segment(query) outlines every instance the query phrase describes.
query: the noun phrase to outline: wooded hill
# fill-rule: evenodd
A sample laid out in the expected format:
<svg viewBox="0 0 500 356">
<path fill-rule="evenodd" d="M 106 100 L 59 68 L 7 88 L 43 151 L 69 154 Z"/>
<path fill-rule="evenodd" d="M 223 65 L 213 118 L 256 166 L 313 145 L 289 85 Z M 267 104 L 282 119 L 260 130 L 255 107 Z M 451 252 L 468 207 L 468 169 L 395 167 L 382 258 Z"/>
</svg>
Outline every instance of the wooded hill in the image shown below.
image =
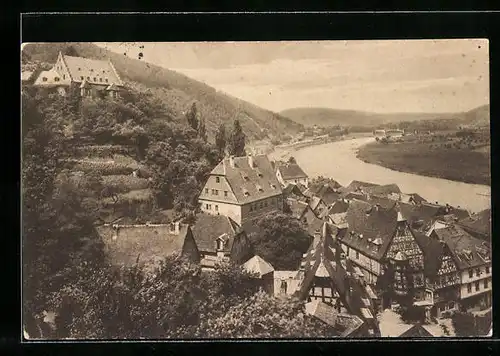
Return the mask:
<svg viewBox="0 0 500 356">
<path fill-rule="evenodd" d="M 489 105 L 485 105 L 466 112 L 452 113 L 391 113 L 387 114 L 367 112 L 351 110 L 340 110 L 328 108 L 298 108 L 288 109 L 280 112 L 280 114 L 289 118 L 294 121 L 307 127 L 316 125 L 321 127 L 338 126 L 360 126 L 375 127 L 386 124 L 392 124 L 404 122 L 449 120 L 450 124 L 457 125 L 463 124 L 474 125 L 489 125 Z"/>
<path fill-rule="evenodd" d="M 177 72 L 151 64 L 142 60 L 131 58 L 125 55 L 109 51 L 90 43 L 40 43 L 24 45 L 22 57 L 26 64 L 37 63 L 54 64 L 60 51 L 66 54 L 68 50 L 74 55 L 94 59 L 110 59 L 119 73 L 126 85 L 141 92 L 150 93 L 163 102 L 175 118 L 179 120 L 184 120 L 184 112 L 188 111 L 192 103 L 196 101 L 199 111 L 205 120 L 209 140 L 212 141 L 218 126 L 223 122 L 229 130 L 234 119 L 238 118 L 248 139 L 254 140 L 278 137 L 285 133 L 294 134 L 302 130 L 303 126 L 278 114 L 223 93 L 201 82 L 197 81 Z"/>
</svg>

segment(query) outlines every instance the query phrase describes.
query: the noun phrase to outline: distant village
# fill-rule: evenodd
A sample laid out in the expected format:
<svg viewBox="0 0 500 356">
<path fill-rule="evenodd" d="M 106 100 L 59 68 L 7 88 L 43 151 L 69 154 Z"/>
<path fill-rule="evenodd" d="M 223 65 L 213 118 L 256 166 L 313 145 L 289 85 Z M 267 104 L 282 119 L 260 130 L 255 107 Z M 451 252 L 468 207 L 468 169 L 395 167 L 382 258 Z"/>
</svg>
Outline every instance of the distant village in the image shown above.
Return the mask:
<svg viewBox="0 0 500 356">
<path fill-rule="evenodd" d="M 421 308 L 429 321 L 455 311 L 480 311 L 490 307 L 492 300 L 490 209 L 473 214 L 460 207 L 426 200 L 416 192 L 402 192 L 396 184 L 381 185 L 354 180 L 345 187 L 332 179 L 312 180 L 295 161 L 272 161 L 265 155 L 248 155 L 243 157 L 226 156 L 211 172 L 199 197 L 200 212 L 192 225 L 181 219 L 168 224 L 125 224 L 119 220 L 97 226 L 114 264 L 121 266 L 132 266 L 139 259 L 146 264 L 154 264 L 172 254 L 180 254 L 210 272 L 221 261 L 230 260 L 258 276 L 257 281 L 265 291 L 277 298 L 297 298 L 306 302 L 306 312 L 321 321 L 335 327 L 343 337 L 368 337 L 387 336 L 381 328 L 378 315 L 387 309 L 394 309 L 409 300 L 414 307 Z M 306 225 L 310 239 L 310 247 L 295 270 L 278 270 L 267 261 L 248 250 L 250 234 L 259 230 L 256 220 L 274 211 L 286 212 Z M 70 83 L 77 82 L 82 96 L 101 94 L 112 97 L 119 94 L 121 81 L 111 62 L 97 61 L 93 64 L 60 54 L 53 69 L 39 73 L 23 72 L 22 82 L 30 81 L 36 86 L 51 88 L 64 96 Z M 396 336 L 434 335 L 419 324 Z M 403 131 L 373 133 L 378 137 L 399 137 Z"/>
</svg>

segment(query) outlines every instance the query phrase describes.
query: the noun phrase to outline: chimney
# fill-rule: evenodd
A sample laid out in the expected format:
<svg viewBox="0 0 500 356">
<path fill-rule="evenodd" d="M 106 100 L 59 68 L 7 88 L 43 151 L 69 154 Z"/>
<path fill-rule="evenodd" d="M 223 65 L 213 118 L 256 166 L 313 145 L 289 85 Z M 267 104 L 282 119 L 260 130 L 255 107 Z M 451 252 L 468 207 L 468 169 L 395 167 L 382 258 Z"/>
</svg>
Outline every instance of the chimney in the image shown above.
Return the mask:
<svg viewBox="0 0 500 356">
<path fill-rule="evenodd" d="M 229 157 L 229 163 L 231 168 L 235 168 L 234 156 L 232 155 L 230 156 Z"/>
<path fill-rule="evenodd" d="M 248 160 L 248 165 L 249 163 L 250 168 L 254 168 L 254 163 L 253 156 L 250 152 L 247 156 Z"/>
</svg>

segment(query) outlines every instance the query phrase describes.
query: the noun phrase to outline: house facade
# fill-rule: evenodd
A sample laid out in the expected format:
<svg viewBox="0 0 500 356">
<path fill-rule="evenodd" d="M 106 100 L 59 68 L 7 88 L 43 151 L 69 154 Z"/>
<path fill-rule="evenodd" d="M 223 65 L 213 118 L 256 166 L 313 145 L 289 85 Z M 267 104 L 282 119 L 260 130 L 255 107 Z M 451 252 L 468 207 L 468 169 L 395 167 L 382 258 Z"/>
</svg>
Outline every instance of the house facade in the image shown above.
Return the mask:
<svg viewBox="0 0 500 356">
<path fill-rule="evenodd" d="M 248 156 L 242 157 L 226 157 L 213 169 L 199 196 L 200 211 L 210 214 L 227 216 L 239 225 L 257 218 L 271 212 L 283 210 L 283 196 L 281 187 L 275 175 L 271 164 L 266 155 Z"/>
<path fill-rule="evenodd" d="M 33 84 L 35 87 L 42 88 L 54 91 L 63 96 L 67 95 L 68 91 L 71 86 L 78 88 L 82 97 L 92 96 L 93 97 L 108 97 L 115 98 L 119 96 L 124 84 L 111 61 L 89 59 L 87 58 L 63 55 L 60 51 L 57 60 L 54 66 L 49 70 L 40 72 Z"/>
<path fill-rule="evenodd" d="M 294 163 L 290 163 L 276 163 L 276 176 L 281 185 L 285 187 L 289 184 L 301 184 L 308 188 L 309 183 L 309 179 L 307 175 L 298 164 Z"/>
</svg>

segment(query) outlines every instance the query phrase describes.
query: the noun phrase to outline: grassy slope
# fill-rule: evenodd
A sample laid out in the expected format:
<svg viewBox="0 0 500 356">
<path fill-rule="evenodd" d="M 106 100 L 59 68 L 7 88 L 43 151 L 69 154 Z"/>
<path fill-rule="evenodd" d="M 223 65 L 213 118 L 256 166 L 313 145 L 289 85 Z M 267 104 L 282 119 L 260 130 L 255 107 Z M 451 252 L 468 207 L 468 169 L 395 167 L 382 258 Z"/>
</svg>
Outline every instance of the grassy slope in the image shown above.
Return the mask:
<svg viewBox="0 0 500 356">
<path fill-rule="evenodd" d="M 378 164 L 388 168 L 400 171 L 441 178 L 468 183 L 490 185 L 490 156 L 489 151 L 473 150 L 464 149 L 458 150 L 454 148 L 448 149 L 431 147 L 431 143 L 409 142 L 390 144 L 371 143 L 360 148 L 358 152 L 358 157 L 364 161 L 370 163 Z"/>
<path fill-rule="evenodd" d="M 349 125 L 374 126 L 386 123 L 392 123 L 406 121 L 412 121 L 442 119 L 456 119 L 457 123 L 476 123 L 483 124 L 489 122 L 489 105 L 485 105 L 465 113 L 446 113 L 442 114 L 424 113 L 406 113 L 386 114 L 374 113 L 350 110 L 339 110 L 327 108 L 295 108 L 282 111 L 280 114 L 289 118 L 298 123 L 308 126 L 316 125 L 320 126 Z M 488 117 L 487 121 L 485 119 L 486 115 Z"/>
<path fill-rule="evenodd" d="M 188 109 L 193 101 L 199 102 L 198 108 L 205 119 L 209 137 L 213 137 L 215 131 L 221 122 L 230 126 L 234 118 L 238 117 L 249 139 L 262 139 L 285 132 L 295 133 L 302 129 L 300 125 L 275 113 L 217 91 L 213 88 L 179 73 L 135 59 L 109 51 L 89 43 L 55 43 L 51 44 L 27 44 L 23 51 L 29 61 L 39 61 L 47 63 L 54 63 L 59 52 L 71 46 L 75 49 L 80 56 L 96 59 L 110 59 L 126 84 L 133 88 L 143 91 L 149 91 L 164 102 L 177 118 L 182 119 L 182 113 Z"/>
</svg>

